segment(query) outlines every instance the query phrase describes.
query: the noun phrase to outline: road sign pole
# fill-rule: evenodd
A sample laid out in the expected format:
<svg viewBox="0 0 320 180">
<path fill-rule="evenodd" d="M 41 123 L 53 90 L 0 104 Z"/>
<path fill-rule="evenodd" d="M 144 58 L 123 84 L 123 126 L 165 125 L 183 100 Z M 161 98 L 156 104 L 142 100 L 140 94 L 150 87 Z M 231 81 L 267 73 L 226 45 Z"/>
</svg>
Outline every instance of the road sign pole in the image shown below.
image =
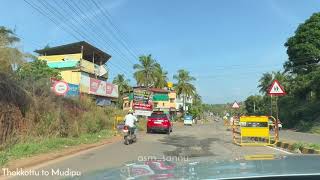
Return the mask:
<svg viewBox="0 0 320 180">
<path fill-rule="evenodd" d="M 270 115 L 272 116 L 272 95 L 270 95 L 270 113 L 271 111 Z"/>
<path fill-rule="evenodd" d="M 276 97 L 276 112 L 277 122 L 279 118 L 278 102 L 278 97 Z"/>
</svg>

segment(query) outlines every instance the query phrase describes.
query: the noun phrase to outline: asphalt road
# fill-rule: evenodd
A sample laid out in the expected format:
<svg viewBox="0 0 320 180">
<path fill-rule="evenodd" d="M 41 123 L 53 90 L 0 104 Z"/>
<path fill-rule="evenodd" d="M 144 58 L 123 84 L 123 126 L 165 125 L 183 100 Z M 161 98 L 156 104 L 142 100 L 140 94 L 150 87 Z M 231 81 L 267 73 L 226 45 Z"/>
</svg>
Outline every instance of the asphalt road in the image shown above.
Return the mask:
<svg viewBox="0 0 320 180">
<path fill-rule="evenodd" d="M 237 159 L 243 157 L 244 155 L 265 154 L 286 154 L 285 152 L 267 147 L 241 147 L 232 143 L 231 132 L 226 130 L 221 121 L 208 124 L 202 125 L 197 125 L 185 127 L 176 125 L 171 135 L 161 134 L 147 134 L 144 132 L 139 132 L 138 137 L 138 142 L 131 145 L 124 145 L 122 141 L 100 147 L 99 148 L 51 162 L 37 167 L 36 171 L 45 171 L 50 172 L 49 176 L 32 176 L 16 178 L 11 179 L 61 179 L 63 176 L 52 176 L 52 170 L 60 170 L 60 172 L 64 172 L 70 169 L 73 173 L 80 172 L 83 174 L 99 170 L 123 166 L 126 162 L 144 160 L 156 157 L 159 158 L 166 158 L 166 160 L 176 160 L 187 161 L 193 158 L 205 158 L 210 160 L 229 159 Z M 173 157 L 179 157 L 179 159 L 175 158 Z"/>
</svg>

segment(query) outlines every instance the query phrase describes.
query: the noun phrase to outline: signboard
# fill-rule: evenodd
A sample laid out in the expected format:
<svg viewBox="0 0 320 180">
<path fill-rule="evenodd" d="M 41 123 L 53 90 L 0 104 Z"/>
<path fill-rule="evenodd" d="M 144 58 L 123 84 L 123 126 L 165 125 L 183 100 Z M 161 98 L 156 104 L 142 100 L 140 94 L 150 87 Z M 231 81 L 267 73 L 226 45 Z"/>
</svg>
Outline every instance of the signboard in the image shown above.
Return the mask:
<svg viewBox="0 0 320 180">
<path fill-rule="evenodd" d="M 152 104 L 148 104 L 138 103 L 134 103 L 133 105 L 133 109 L 148 110 L 148 111 L 152 110 Z"/>
<path fill-rule="evenodd" d="M 68 83 L 64 81 L 58 80 L 52 78 L 51 81 L 52 86 L 51 88 L 55 93 L 55 94 L 63 96 L 79 96 L 79 85 L 73 84 Z"/>
<path fill-rule="evenodd" d="M 68 83 L 69 89 L 69 90 L 66 94 L 66 96 L 79 96 L 80 92 L 79 91 L 79 85 L 73 84 Z"/>
<path fill-rule="evenodd" d="M 146 89 L 134 89 L 133 92 L 133 109 L 136 110 L 152 111 L 153 110 L 152 101 L 152 93 Z"/>
<path fill-rule="evenodd" d="M 68 92 L 69 88 L 68 83 L 67 83 L 63 81 L 55 81 L 52 87 L 52 89 L 55 93 L 57 95 L 63 96 Z"/>
<path fill-rule="evenodd" d="M 147 116 L 151 116 L 152 112 L 153 111 L 139 110 L 135 110 L 134 113 L 134 115 Z"/>
<path fill-rule="evenodd" d="M 87 92 L 87 93 L 96 95 L 109 97 L 118 98 L 118 86 L 101 80 L 89 77 L 87 74 L 83 73 L 81 73 L 81 82 L 80 80 L 81 89 L 83 92 Z"/>
<path fill-rule="evenodd" d="M 280 84 L 277 80 L 274 80 L 271 86 L 270 86 L 268 94 L 270 95 L 281 96 L 285 95 L 286 93 Z"/>
<path fill-rule="evenodd" d="M 240 108 L 239 104 L 235 101 L 232 106 L 232 108 L 238 109 L 239 108 Z"/>
</svg>

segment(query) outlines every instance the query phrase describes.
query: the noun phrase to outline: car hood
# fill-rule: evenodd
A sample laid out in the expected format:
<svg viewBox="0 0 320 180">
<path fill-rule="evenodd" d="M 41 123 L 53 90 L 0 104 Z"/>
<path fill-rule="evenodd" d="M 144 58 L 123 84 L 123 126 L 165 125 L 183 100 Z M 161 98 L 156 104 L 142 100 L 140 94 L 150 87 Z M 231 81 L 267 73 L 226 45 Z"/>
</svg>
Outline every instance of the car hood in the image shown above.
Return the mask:
<svg viewBox="0 0 320 180">
<path fill-rule="evenodd" d="M 122 167 L 113 169 L 107 169 L 89 173 L 84 175 L 79 179 L 150 179 L 154 180 L 159 179 L 179 179 L 183 178 L 188 179 L 192 178 L 197 179 L 234 179 L 246 177 L 246 178 L 250 177 L 283 176 L 298 175 L 320 175 L 320 168 L 319 164 L 320 160 L 320 156 L 316 155 L 300 155 L 298 156 L 281 156 L 270 158 L 270 156 L 265 156 L 266 158 L 259 158 L 259 156 L 251 156 L 253 157 L 237 160 L 225 160 L 215 161 L 213 160 L 209 161 L 204 159 L 190 160 L 183 162 L 179 162 L 159 160 L 152 160 L 135 162 L 126 164 Z"/>
</svg>

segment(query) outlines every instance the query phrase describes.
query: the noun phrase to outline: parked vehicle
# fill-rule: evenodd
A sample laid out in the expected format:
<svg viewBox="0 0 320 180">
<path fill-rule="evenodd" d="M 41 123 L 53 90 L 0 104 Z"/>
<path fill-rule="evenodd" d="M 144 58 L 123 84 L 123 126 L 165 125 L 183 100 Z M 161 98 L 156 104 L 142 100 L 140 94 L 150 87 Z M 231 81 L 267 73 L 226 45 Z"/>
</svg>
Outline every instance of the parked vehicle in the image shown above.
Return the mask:
<svg viewBox="0 0 320 180">
<path fill-rule="evenodd" d="M 183 118 L 184 122 L 184 125 L 188 125 L 192 126 L 193 122 L 193 117 L 190 115 L 186 114 L 186 116 L 185 114 Z"/>
<path fill-rule="evenodd" d="M 124 139 L 124 144 L 127 145 L 131 144 L 137 141 L 137 139 L 136 135 L 134 131 L 135 131 L 134 129 L 129 127 L 130 126 L 125 126 L 123 127 Z"/>
<path fill-rule="evenodd" d="M 166 114 L 162 112 L 154 112 L 148 117 L 147 128 L 147 133 L 156 132 L 165 132 L 168 134 L 170 134 L 172 131 L 172 124 L 167 114 Z"/>
<path fill-rule="evenodd" d="M 268 125 L 269 123 L 269 128 L 270 130 L 274 130 L 275 129 L 275 125 L 273 121 L 274 120 L 269 119 Z M 279 119 L 278 121 L 278 129 L 281 130 L 282 128 L 282 123 Z"/>
</svg>

